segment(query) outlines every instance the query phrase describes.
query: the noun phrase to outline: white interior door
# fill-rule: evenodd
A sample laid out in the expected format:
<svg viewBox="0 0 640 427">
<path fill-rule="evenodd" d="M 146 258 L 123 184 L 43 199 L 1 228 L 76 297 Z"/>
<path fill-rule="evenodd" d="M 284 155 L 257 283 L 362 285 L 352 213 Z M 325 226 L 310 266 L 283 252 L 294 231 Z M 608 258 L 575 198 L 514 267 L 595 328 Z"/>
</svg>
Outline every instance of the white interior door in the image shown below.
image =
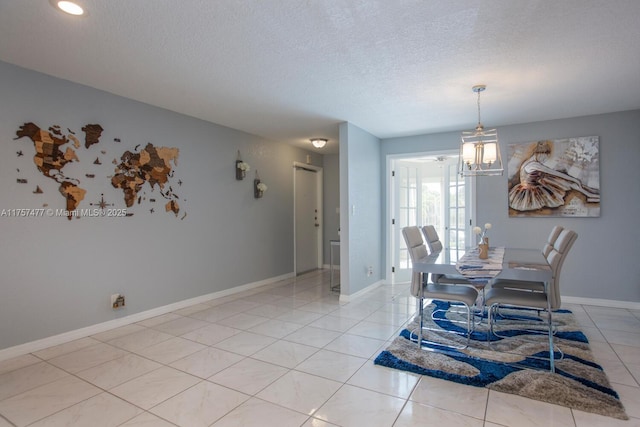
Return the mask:
<svg viewBox="0 0 640 427">
<path fill-rule="evenodd" d="M 294 180 L 295 196 L 295 228 L 294 232 L 295 238 L 295 268 L 296 274 L 301 274 L 321 267 L 322 244 L 321 239 L 321 201 L 319 196 L 321 192 L 321 170 L 308 165 L 295 165 Z"/>
<path fill-rule="evenodd" d="M 457 153 L 449 152 L 392 159 L 390 165 L 392 169 L 391 180 L 388 186 L 391 192 L 391 206 L 389 210 L 392 217 L 389 240 L 391 247 L 389 253 L 392 283 L 410 281 L 411 263 L 401 231 L 403 227 L 412 226 L 434 225 L 444 246 L 448 248 L 464 250 L 471 228 L 467 226 L 471 213 L 470 193 L 467 189 L 466 180 L 457 173 Z"/>
</svg>

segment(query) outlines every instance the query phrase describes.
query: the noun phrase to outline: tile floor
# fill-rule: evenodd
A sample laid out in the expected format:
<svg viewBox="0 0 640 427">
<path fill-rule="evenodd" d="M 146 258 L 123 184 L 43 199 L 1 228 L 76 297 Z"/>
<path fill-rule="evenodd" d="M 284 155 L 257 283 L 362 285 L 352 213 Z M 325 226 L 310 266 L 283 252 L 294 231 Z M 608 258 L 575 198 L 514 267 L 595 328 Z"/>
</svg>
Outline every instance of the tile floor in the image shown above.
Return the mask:
<svg viewBox="0 0 640 427">
<path fill-rule="evenodd" d="M 524 398 L 375 366 L 372 361 L 412 316 L 415 306 L 407 285 L 378 287 L 349 304 L 339 304 L 337 295 L 329 292 L 327 271 L 319 271 L 248 292 L 214 300 L 58 346 L 0 362 L 0 427 L 13 426 L 216 426 L 307 426 L 395 426 L 438 425 L 463 426 L 640 426 L 640 311 L 571 305 L 590 340 L 594 352 L 621 397 L 631 420 L 624 422 Z"/>
</svg>

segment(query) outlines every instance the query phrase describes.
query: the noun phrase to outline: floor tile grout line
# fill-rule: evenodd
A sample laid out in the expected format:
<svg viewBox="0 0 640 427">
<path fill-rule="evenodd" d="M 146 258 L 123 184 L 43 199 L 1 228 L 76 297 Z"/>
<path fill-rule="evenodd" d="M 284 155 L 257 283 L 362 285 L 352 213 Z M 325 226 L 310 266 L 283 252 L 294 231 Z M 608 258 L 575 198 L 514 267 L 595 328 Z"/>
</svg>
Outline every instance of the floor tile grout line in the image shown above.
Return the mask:
<svg viewBox="0 0 640 427">
<path fill-rule="evenodd" d="M 367 318 L 373 314 L 382 310 L 392 304 L 394 299 L 390 299 L 389 296 L 381 296 L 376 298 L 380 298 L 381 303 L 372 302 L 372 303 L 367 302 L 361 305 L 361 307 L 365 307 L 366 305 L 377 306 L 377 308 L 369 314 L 362 318 L 364 311 L 362 311 L 360 316 L 355 324 L 345 331 L 333 331 L 329 329 L 318 327 L 318 329 L 323 329 L 328 331 L 337 332 L 340 334 L 335 338 L 323 347 L 309 346 L 316 349 L 316 351 L 301 361 L 293 368 L 283 367 L 288 371 L 282 375 L 284 375 L 293 371 L 302 372 L 306 374 L 333 381 L 340 383 L 339 387 L 320 407 L 320 408 L 325 404 L 340 390 L 347 386 L 359 388 L 383 395 L 393 397 L 399 399 L 404 400 L 402 407 L 396 416 L 394 423 L 395 423 L 404 410 L 407 404 L 411 399 L 411 397 L 419 383 L 422 376 L 415 383 L 406 398 L 397 396 L 380 391 L 367 388 L 348 383 L 357 373 L 361 369 L 369 363 L 372 363 L 373 359 L 377 353 L 387 345 L 390 339 L 392 339 L 396 335 L 398 331 L 405 327 L 414 314 L 407 314 L 409 319 L 403 325 L 399 326 L 391 325 L 384 323 L 372 322 L 396 328 L 396 331 L 387 339 L 381 339 L 347 332 L 358 325 L 368 321 Z M 327 378 L 321 375 L 317 375 L 302 371 L 297 371 L 296 368 L 321 350 L 326 350 L 361 358 L 366 359 L 364 363 L 344 381 L 338 381 Z M 346 335 L 353 335 L 364 338 L 381 341 L 385 343 L 368 358 L 348 353 L 327 349 L 325 347 L 337 339 Z M 251 395 L 221 384 L 216 383 L 210 380 L 215 374 L 207 378 L 199 377 L 179 369 L 178 370 L 195 377 L 199 380 L 197 383 L 177 394 L 179 394 L 205 381 L 239 392 L 250 397 L 246 401 L 252 398 L 261 399 L 256 396 L 259 393 L 278 379 L 276 379 L 258 391 Z M 157 368 L 166 367 L 177 370 L 170 365 L 176 361 L 165 363 L 161 363 L 155 360 L 146 357 L 128 349 L 115 346 L 106 341 L 102 341 L 91 337 L 85 337 L 94 339 L 97 343 L 95 345 L 103 343 L 126 352 L 126 354 L 118 357 L 125 357 L 128 355 L 134 355 L 160 364 L 161 366 Z M 181 316 L 182 319 L 187 318 L 198 320 L 203 320 L 209 324 L 179 335 L 167 334 L 173 338 L 178 338 L 189 339 L 182 336 L 198 330 L 212 325 L 216 325 L 230 327 L 227 325 L 223 325 L 210 321 L 191 317 L 191 315 L 199 312 L 200 311 L 186 315 L 182 315 L 178 313 L 172 312 L 171 313 Z M 56 366 L 49 362 L 48 359 L 44 359 L 34 354 L 31 355 L 35 357 L 41 361 L 46 363 L 49 365 L 62 370 L 66 373 L 74 376 L 81 380 L 90 384 L 103 391 L 112 395 L 121 400 L 124 400 L 118 396 L 113 394 L 109 391 L 95 385 L 70 372 Z M 244 360 L 249 359 L 258 360 L 263 363 L 270 363 L 276 366 L 281 366 L 262 360 L 252 358 L 261 349 L 249 355 L 236 353 L 243 358 L 230 365 L 223 369 L 227 369 L 239 363 Z M 619 361 L 625 368 L 629 374 L 633 377 L 626 363 L 623 362 L 619 354 L 609 341 L 605 342 L 609 349 L 613 351 Z M 580 306 L 584 311 L 599 333 L 604 336 L 604 331 L 598 324 L 590 313 L 582 306 Z M 298 344 L 307 345 L 303 343 L 297 343 L 293 341 L 288 341 L 286 337 L 296 332 L 292 332 L 280 338 L 272 337 L 274 342 L 262 348 L 263 349 L 281 341 L 285 341 Z M 342 307 L 349 306 L 350 303 L 343 305 L 330 312 L 324 313 L 309 311 L 311 313 L 322 315 L 318 320 L 328 316 L 332 313 L 339 310 Z M 164 332 L 155 328 L 172 320 L 167 321 L 156 325 L 150 326 L 138 325 L 147 329 L 151 329 L 155 331 Z M 490 390 L 487 394 L 487 400 L 485 403 L 485 409 L 484 418 L 486 423 L 486 419 L 488 407 Z M 55 356 L 57 357 L 78 351 L 81 351 L 87 347 L 77 349 Z M 318 296 L 317 298 L 310 300 L 309 304 L 322 299 L 326 298 L 326 296 Z M 215 348 L 216 343 L 210 345 L 202 344 L 206 347 L 201 350 Z M 242 300 L 242 296 L 228 301 L 223 304 L 232 303 L 235 301 Z M 251 333 L 256 333 L 249 330 L 252 328 L 247 328 L 245 329 L 238 329 L 239 331 Z M 315 417 L 313 415 L 304 414 L 295 410 L 294 412 L 300 413 L 308 417 L 307 420 Z M 266 321 L 273 320 L 278 320 L 255 314 L 250 315 L 261 317 L 266 317 Z M 309 286 L 309 289 L 314 288 L 318 288 L 322 286 L 321 284 Z M 309 325 L 315 321 L 313 321 L 302 326 L 299 329 L 306 327 L 314 327 Z M 248 308 L 240 312 L 243 313 L 252 310 L 252 308 Z M 215 422 L 222 418 L 235 409 L 235 408 L 216 420 Z M 222 304 L 218 305 L 210 306 L 210 309 L 224 305 Z M 144 413 L 151 413 L 150 411 L 140 408 Z M 576 422 L 575 417 L 572 410 L 572 416 L 575 424 Z M 98 366 L 116 359 L 116 358 L 95 366 Z M 188 355 L 176 360 L 180 360 L 190 356 Z M 288 307 L 295 310 L 300 308 Z M 218 349 L 224 351 L 230 351 L 225 349 Z M 127 402 L 139 408 L 139 407 L 125 400 Z M 158 344 L 158 342 L 150 345 L 151 346 Z M 352 303 L 352 307 L 356 307 L 356 305 Z M 167 400 L 176 396 L 168 397 Z M 133 380 L 131 378 L 124 382 Z M 130 335 L 129 333 L 122 336 Z M 172 319 L 176 321 L 180 319 Z M 198 343 L 197 341 L 191 340 L 194 342 Z M 37 364 L 41 362 L 33 362 Z M 300 311 L 306 311 L 305 309 Z M 160 405 L 162 402 L 156 405 Z M 143 348 L 150 347 L 147 346 Z M 82 401 L 89 400 L 86 399 Z M 238 407 L 242 405 L 241 403 Z M 161 341 L 160 343 L 165 341 Z M 89 369 L 94 367 L 90 367 Z M 315 413 L 317 413 L 317 409 Z M 52 414 L 48 416 L 54 415 Z M 217 319 L 222 320 L 224 319 Z"/>
</svg>

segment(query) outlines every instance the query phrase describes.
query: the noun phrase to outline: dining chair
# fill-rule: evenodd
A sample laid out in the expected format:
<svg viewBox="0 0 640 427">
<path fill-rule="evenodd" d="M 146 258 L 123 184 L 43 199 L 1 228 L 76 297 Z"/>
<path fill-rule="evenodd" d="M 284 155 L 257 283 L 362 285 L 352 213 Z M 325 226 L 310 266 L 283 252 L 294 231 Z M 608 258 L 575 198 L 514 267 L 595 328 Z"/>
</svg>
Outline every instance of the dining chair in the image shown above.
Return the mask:
<svg viewBox="0 0 640 427">
<path fill-rule="evenodd" d="M 443 246 L 439 238 L 439 236 L 434 226 L 432 225 L 426 225 L 421 228 L 425 237 L 425 240 L 430 252 L 434 252 L 442 250 Z"/>
<path fill-rule="evenodd" d="M 488 308 L 488 314 L 489 332 L 486 337 L 489 342 L 493 336 L 500 336 L 494 331 L 499 308 L 506 306 L 513 307 L 528 308 L 546 312 L 549 344 L 549 366 L 551 372 L 555 372 L 554 353 L 553 310 L 557 310 L 561 305 L 559 278 L 561 269 L 568 253 L 577 238 L 577 233 L 566 229 L 561 231 L 552 248 L 547 256 L 547 260 L 552 270 L 552 279 L 547 283 L 547 287 L 542 291 L 503 287 L 499 288 L 492 288 L 485 294 L 485 304 Z"/>
<path fill-rule="evenodd" d="M 554 243 L 553 248 L 547 258 L 548 261 L 553 273 L 551 290 L 551 306 L 552 310 L 558 310 L 561 306 L 561 299 L 559 279 L 560 277 L 562 267 L 570 250 L 578 237 L 578 235 L 574 230 L 563 229 Z M 552 256 L 556 251 L 559 255 Z"/>
<path fill-rule="evenodd" d="M 471 308 L 474 304 L 478 296 L 477 290 L 472 287 L 430 283 L 424 279 L 424 274 L 413 270 L 411 284 L 411 294 L 418 299 L 419 304 L 418 308 L 419 322 L 417 337 L 417 343 L 420 349 L 425 342 L 458 349 L 465 348 L 468 346 L 472 330 L 471 313 Z M 424 305 L 426 299 L 436 299 L 450 302 L 464 306 L 466 309 L 466 344 L 458 346 L 446 344 L 434 341 L 423 341 L 423 331 L 449 332 L 461 335 L 458 331 L 446 331 L 442 329 L 428 328 L 424 327 Z M 427 256 L 428 252 L 423 240 L 419 227 L 415 226 L 410 226 L 402 228 L 402 233 L 407 247 L 412 264 Z M 414 331 L 411 331 L 411 337 L 414 337 Z M 433 310 L 431 315 L 433 319 Z"/>
<path fill-rule="evenodd" d="M 563 230 L 564 228 L 561 226 L 557 225 L 552 228 L 552 229 L 542 250 L 543 255 L 546 257 L 554 246 L 554 245 L 560 234 Z"/>
<path fill-rule="evenodd" d="M 500 307 L 506 305 L 510 307 L 527 308 L 542 310 L 547 313 L 546 325 L 549 342 L 549 367 L 551 372 L 555 372 L 554 357 L 553 323 L 550 299 L 546 292 L 529 292 L 518 290 L 502 288 L 503 289 L 490 289 L 485 296 L 485 303 L 487 307 L 489 330 L 486 338 L 490 346 L 493 337 L 500 337 L 496 330 L 496 320 L 498 316 L 498 311 Z"/>
<path fill-rule="evenodd" d="M 578 236 L 575 231 L 556 226 L 551 233 L 543 251 L 543 255 L 548 244 L 550 246 L 545 257 L 551 268 L 552 272 L 552 276 L 550 289 L 554 289 L 551 297 L 551 310 L 558 310 L 561 306 L 561 300 L 559 282 L 560 272 L 568 253 Z M 508 289 L 532 292 L 545 292 L 545 286 L 544 282 L 503 279 L 497 279 L 491 281 L 491 289 Z M 552 258 L 551 254 L 554 254 Z"/>
<path fill-rule="evenodd" d="M 422 228 L 426 243 L 429 249 L 429 253 L 441 251 L 443 248 L 442 242 L 440 241 L 438 233 L 433 225 L 424 225 Z M 459 284 L 476 286 L 475 284 L 466 279 L 463 275 L 435 274 L 431 274 L 431 282 L 438 284 Z"/>
<path fill-rule="evenodd" d="M 506 287 L 514 289 L 520 289 L 543 292 L 544 290 L 544 283 L 532 281 L 513 281 L 498 279 L 492 283 L 492 287 Z M 549 254 L 554 247 L 554 245 L 564 228 L 562 226 L 556 225 L 552 229 L 542 249 L 543 256 L 547 259 Z"/>
<path fill-rule="evenodd" d="M 461 274 L 432 274 L 430 276 L 433 283 L 438 284 L 461 285 L 472 286 L 478 291 L 480 298 L 476 305 L 475 313 L 480 315 L 476 321 L 481 322 L 484 311 L 484 296 L 486 285 L 485 283 L 472 282 Z M 443 249 L 443 245 L 435 228 L 433 225 L 425 225 L 422 228 L 426 243 L 429 248 L 430 253 L 436 252 Z"/>
</svg>

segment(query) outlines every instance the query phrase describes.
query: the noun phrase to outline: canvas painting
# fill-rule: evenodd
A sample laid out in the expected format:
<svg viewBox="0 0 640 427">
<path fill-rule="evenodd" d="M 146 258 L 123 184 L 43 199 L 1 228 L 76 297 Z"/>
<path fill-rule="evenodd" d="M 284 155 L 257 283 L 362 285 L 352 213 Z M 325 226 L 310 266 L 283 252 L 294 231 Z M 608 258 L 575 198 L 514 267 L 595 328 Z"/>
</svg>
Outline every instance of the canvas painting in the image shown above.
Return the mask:
<svg viewBox="0 0 640 427">
<path fill-rule="evenodd" d="M 553 140 L 543 140 L 526 143 L 512 144 L 508 145 L 508 200 L 510 217 L 600 217 L 599 136 L 588 136 Z"/>
</svg>

